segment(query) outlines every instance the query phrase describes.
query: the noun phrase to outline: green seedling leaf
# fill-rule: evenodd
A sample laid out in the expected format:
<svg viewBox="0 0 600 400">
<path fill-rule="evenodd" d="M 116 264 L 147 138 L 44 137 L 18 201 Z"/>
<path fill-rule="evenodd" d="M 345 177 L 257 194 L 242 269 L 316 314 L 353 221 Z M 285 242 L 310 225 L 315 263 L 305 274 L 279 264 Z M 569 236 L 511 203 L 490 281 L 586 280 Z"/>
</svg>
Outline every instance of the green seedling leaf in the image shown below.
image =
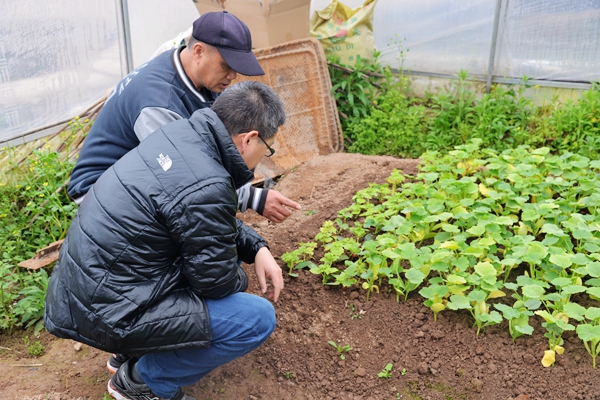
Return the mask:
<svg viewBox="0 0 600 400">
<path fill-rule="evenodd" d="M 479 290 L 473 290 L 469 293 L 468 298 L 470 302 L 485 303 L 485 301 L 487 297 L 487 293 L 483 291 Z"/>
<path fill-rule="evenodd" d="M 586 308 L 576 303 L 569 302 L 563 306 L 563 311 L 567 314 L 569 318 L 572 318 L 578 321 L 583 321 L 584 319 L 584 315 L 586 311 Z"/>
<path fill-rule="evenodd" d="M 524 296 L 533 299 L 539 299 L 544 295 L 545 291 L 546 290 L 542 287 L 537 285 L 526 285 L 522 287 L 522 292 Z"/>
<path fill-rule="evenodd" d="M 464 277 L 452 274 L 451 274 L 446 277 L 446 281 L 448 285 L 461 285 L 466 283 L 466 279 Z"/>
<path fill-rule="evenodd" d="M 410 268 L 410 269 L 406 271 L 405 276 L 411 283 L 418 286 L 422 283 L 425 277 L 425 275 L 421 270 L 414 268 Z"/>
<path fill-rule="evenodd" d="M 600 252 L 600 246 L 599 246 L 596 244 L 588 242 L 587 241 L 584 245 L 584 249 L 591 253 L 596 253 Z"/>
<path fill-rule="evenodd" d="M 389 362 L 377 376 L 380 378 L 386 378 L 388 379 L 392 377 L 393 364 Z"/>
<path fill-rule="evenodd" d="M 569 285 L 562 288 L 562 293 L 565 294 L 569 294 L 569 295 L 577 293 L 581 293 L 586 291 L 586 287 L 579 285 Z"/>
<path fill-rule="evenodd" d="M 576 229 L 572 232 L 574 238 L 578 240 L 587 239 L 591 238 L 592 237 L 592 233 L 588 230 Z"/>
<path fill-rule="evenodd" d="M 556 286 L 557 287 L 563 287 L 571 284 L 572 282 L 573 281 L 569 278 L 563 277 L 558 277 L 560 278 L 556 278 L 551 281 L 552 285 Z"/>
<path fill-rule="evenodd" d="M 600 262 L 595 261 L 590 263 L 585 266 L 586 270 L 589 275 L 596 278 L 600 277 Z"/>
<path fill-rule="evenodd" d="M 563 237 L 567 236 L 562 229 L 561 229 L 557 226 L 553 224 L 544 224 L 541 229 L 541 232 L 545 233 L 549 235 L 553 235 L 559 237 Z"/>
<path fill-rule="evenodd" d="M 514 324 L 513 327 L 514 331 L 519 333 L 518 335 L 514 334 L 516 336 L 513 336 L 515 339 L 523 335 L 531 335 L 533 334 L 534 328 L 528 324 L 529 317 L 526 317 L 526 321 L 515 321 L 518 322 L 522 322 L 522 324 Z"/>
<path fill-rule="evenodd" d="M 477 225 L 465 231 L 475 236 L 482 236 L 485 232 L 486 231 L 485 226 L 479 225 Z"/>
<path fill-rule="evenodd" d="M 496 311 L 492 311 L 489 313 L 484 313 L 480 315 L 480 320 L 486 323 L 485 326 L 487 326 L 493 324 L 497 324 L 501 322 L 502 322 L 502 316 Z"/>
<path fill-rule="evenodd" d="M 569 257 L 565 255 L 554 254 L 550 256 L 549 260 L 556 265 L 564 269 L 565 269 L 571 266 L 572 264 L 570 257 Z"/>
<path fill-rule="evenodd" d="M 484 276 L 491 276 L 495 277 L 497 273 L 496 269 L 493 267 L 491 263 L 487 262 L 481 262 L 476 265 L 475 265 L 474 269 L 477 274 L 483 277 Z"/>
<path fill-rule="evenodd" d="M 317 266 L 312 262 L 310 261 L 299 262 L 295 267 L 295 269 L 313 268 Z"/>
<path fill-rule="evenodd" d="M 600 340 L 600 325 L 581 324 L 577 326 L 576 332 L 582 341 L 589 342 L 593 340 Z"/>
<path fill-rule="evenodd" d="M 534 209 L 528 209 L 522 212 L 521 219 L 524 221 L 536 221 L 540 218 L 540 214 Z"/>
<path fill-rule="evenodd" d="M 506 216 L 502 216 L 497 218 L 496 217 L 495 223 L 499 225 L 505 225 L 509 226 L 515 223 L 515 219 L 514 221 L 511 217 Z"/>
<path fill-rule="evenodd" d="M 494 307 L 502 312 L 503 315 L 505 319 L 510 320 L 518 318 L 521 316 L 521 313 L 517 310 L 512 307 L 509 306 L 504 304 L 495 304 Z"/>
<path fill-rule="evenodd" d="M 470 309 L 472 308 L 471 304 L 469 300 L 466 296 L 462 295 L 455 295 L 457 294 L 450 296 L 450 300 L 447 304 L 448 308 L 453 310 L 464 309 Z"/>
<path fill-rule="evenodd" d="M 539 299 L 527 299 L 524 303 L 524 307 L 525 307 L 529 310 L 535 310 L 539 309 L 542 303 L 541 302 Z"/>
<path fill-rule="evenodd" d="M 459 233 L 460 231 L 460 229 L 454 225 L 448 224 L 442 224 L 441 228 L 446 232 L 455 233 Z"/>
<path fill-rule="evenodd" d="M 546 246 L 538 242 L 528 244 L 528 249 L 525 255 L 523 255 L 523 261 L 525 261 L 533 264 L 537 264 L 541 263 L 542 259 L 546 257 L 548 253 Z"/>
<path fill-rule="evenodd" d="M 588 288 L 586 291 L 590 296 L 591 297 L 596 300 L 600 300 L 600 287 L 590 287 L 592 288 Z"/>
<path fill-rule="evenodd" d="M 596 322 L 594 323 L 599 323 L 600 321 L 600 308 L 596 307 L 589 307 L 585 312 L 585 317 L 589 320 Z"/>
</svg>

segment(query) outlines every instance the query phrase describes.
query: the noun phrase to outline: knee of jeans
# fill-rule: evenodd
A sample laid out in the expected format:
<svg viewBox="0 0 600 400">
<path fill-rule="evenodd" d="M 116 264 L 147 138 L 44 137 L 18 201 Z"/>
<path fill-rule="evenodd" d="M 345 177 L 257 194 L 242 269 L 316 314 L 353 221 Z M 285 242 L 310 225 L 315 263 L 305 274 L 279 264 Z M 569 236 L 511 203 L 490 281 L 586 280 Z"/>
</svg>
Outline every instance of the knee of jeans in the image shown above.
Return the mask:
<svg viewBox="0 0 600 400">
<path fill-rule="evenodd" d="M 275 310 L 272 304 L 267 300 L 263 298 L 258 298 L 260 299 L 257 303 L 255 311 L 257 316 L 259 320 L 260 329 L 264 335 L 268 337 L 274 330 L 276 326 L 276 319 Z"/>
</svg>

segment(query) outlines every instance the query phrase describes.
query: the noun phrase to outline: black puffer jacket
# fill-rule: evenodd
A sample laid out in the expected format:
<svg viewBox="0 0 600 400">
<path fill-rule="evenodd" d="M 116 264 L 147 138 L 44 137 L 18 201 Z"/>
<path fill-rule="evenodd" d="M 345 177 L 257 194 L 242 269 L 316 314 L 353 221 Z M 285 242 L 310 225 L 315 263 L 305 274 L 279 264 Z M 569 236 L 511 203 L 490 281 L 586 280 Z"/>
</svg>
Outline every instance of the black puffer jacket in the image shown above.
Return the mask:
<svg viewBox="0 0 600 400">
<path fill-rule="evenodd" d="M 125 353 L 142 353 L 206 347 L 211 341 L 210 321 L 203 298 L 219 298 L 247 289 L 247 277 L 237 260 L 252 263 L 258 250 L 267 244 L 253 230 L 236 219 L 237 203 L 236 189 L 253 178 L 221 121 L 211 109 L 201 109 L 188 120 L 175 121 L 156 131 L 104 173 L 87 195 L 70 227 L 57 264 L 50 280 L 46 301 L 45 324 L 48 331 L 61 338 L 70 338 L 108 352 Z"/>
</svg>

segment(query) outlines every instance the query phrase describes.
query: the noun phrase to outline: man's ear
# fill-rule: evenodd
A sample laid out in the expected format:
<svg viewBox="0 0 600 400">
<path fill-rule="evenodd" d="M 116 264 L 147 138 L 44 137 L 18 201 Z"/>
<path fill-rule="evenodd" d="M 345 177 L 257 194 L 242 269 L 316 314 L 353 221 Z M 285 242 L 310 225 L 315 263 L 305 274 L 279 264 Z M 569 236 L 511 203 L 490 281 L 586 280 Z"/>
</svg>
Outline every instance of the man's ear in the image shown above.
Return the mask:
<svg viewBox="0 0 600 400">
<path fill-rule="evenodd" d="M 244 154 L 247 148 L 251 143 L 253 139 L 253 138 L 258 136 L 258 131 L 254 130 L 249 132 L 238 134 L 236 137 L 237 140 L 234 140 L 234 142 L 238 142 L 236 144 L 240 153 L 240 154 Z"/>
<path fill-rule="evenodd" d="M 197 43 L 194 43 L 192 50 L 194 57 L 194 58 L 198 58 L 202 56 L 207 52 L 207 48 L 206 47 L 203 43 L 199 42 L 195 42 Z"/>
</svg>

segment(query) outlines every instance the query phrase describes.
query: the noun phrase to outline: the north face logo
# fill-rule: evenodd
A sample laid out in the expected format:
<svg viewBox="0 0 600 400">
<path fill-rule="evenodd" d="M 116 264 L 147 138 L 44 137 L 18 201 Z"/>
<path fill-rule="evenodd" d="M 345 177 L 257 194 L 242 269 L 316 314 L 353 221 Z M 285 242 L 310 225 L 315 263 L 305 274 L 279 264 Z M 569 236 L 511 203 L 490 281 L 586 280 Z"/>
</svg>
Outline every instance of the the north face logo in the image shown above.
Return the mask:
<svg viewBox="0 0 600 400">
<path fill-rule="evenodd" d="M 165 172 L 166 171 L 172 166 L 172 161 L 168 155 L 166 156 L 165 156 L 161 153 L 157 159 L 158 162 Z"/>
</svg>

